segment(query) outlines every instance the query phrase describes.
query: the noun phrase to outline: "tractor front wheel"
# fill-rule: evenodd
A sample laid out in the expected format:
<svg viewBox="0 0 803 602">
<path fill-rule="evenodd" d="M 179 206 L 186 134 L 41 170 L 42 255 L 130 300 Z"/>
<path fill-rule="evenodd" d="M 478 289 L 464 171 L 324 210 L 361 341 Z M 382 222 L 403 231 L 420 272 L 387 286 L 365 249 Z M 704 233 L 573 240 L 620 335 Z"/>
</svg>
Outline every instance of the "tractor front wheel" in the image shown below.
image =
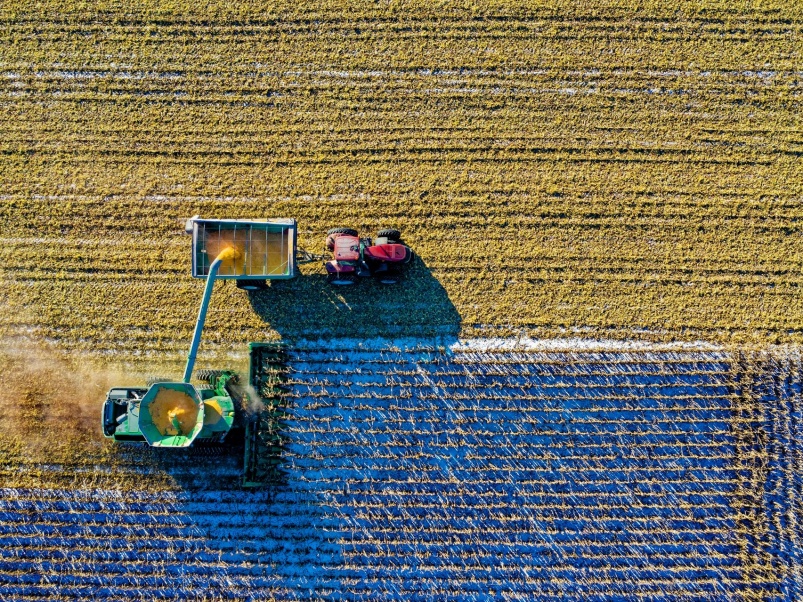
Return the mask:
<svg viewBox="0 0 803 602">
<path fill-rule="evenodd" d="M 401 239 L 401 234 L 399 230 L 395 229 L 381 229 L 377 234 L 377 238 L 386 238 L 388 241 L 388 243 L 395 244 L 399 243 Z"/>
</svg>

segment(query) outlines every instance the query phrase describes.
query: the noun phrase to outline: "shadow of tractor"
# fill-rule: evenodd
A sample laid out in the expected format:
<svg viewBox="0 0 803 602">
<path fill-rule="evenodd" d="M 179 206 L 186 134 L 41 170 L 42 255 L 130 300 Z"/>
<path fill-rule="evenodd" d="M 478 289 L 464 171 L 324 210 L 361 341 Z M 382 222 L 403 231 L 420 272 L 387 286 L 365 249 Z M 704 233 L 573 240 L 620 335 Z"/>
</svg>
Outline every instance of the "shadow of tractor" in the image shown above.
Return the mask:
<svg viewBox="0 0 803 602">
<path fill-rule="evenodd" d="M 407 338 L 436 339 L 445 344 L 455 341 L 460 331 L 461 319 L 446 291 L 419 257 L 415 256 L 412 262 L 404 269 L 401 281 L 396 284 L 384 284 L 370 277 L 348 287 L 329 284 L 322 268 L 319 273 L 300 274 L 294 279 L 283 281 L 272 281 L 266 289 L 248 292 L 252 309 L 288 342 L 298 339 L 341 338 L 365 339 L 384 338 L 402 339 Z"/>
</svg>

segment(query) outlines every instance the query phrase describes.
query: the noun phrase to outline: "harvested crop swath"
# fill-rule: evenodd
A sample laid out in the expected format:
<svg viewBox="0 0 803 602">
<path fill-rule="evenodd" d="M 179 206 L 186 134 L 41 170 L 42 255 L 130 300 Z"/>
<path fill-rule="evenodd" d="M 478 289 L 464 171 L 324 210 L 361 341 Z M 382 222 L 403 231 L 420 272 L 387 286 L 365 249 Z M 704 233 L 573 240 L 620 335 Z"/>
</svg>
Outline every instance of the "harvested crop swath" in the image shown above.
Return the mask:
<svg viewBox="0 0 803 602">
<path fill-rule="evenodd" d="M 449 333 L 557 335 L 572 329 L 608 336 L 721 340 L 801 342 L 803 307 L 798 301 L 803 263 L 799 242 L 802 207 L 799 37 L 803 34 L 803 14 L 794 3 L 737 8 L 725 3 L 651 3 L 635 13 L 613 1 L 587 7 L 558 3 L 506 3 L 463 9 L 421 4 L 379 8 L 372 3 L 274 3 L 270 8 L 187 3 L 94 6 L 55 2 L 3 4 L 0 33 L 0 285 L 3 289 L 0 335 L 46 336 L 68 350 L 104 354 L 175 353 L 187 337 L 201 285 L 188 278 L 188 244 L 181 236 L 181 217 L 297 217 L 301 245 L 315 251 L 330 227 L 353 226 L 369 232 L 397 226 L 422 260 L 418 268 L 439 286 L 438 301 L 396 302 L 393 295 L 344 293 L 341 304 L 328 297 L 317 266 L 307 266 L 304 282 L 265 296 L 256 315 L 242 295 L 225 288 L 215 312 L 227 336 L 208 343 L 224 351 L 252 340 L 310 336 L 324 330 L 338 336 L 412 336 Z M 379 308 L 356 333 L 350 306 Z"/>
<path fill-rule="evenodd" d="M 509 350 L 469 341 L 448 351 L 418 346 L 375 347 L 335 340 L 325 347 L 307 343 L 290 352 L 290 413 L 284 425 L 285 484 L 251 494 L 225 485 L 238 473 L 237 461 L 224 454 L 190 458 L 155 454 L 134 480 L 103 481 L 103 463 L 90 457 L 82 469 L 86 479 L 95 472 L 99 487 L 67 490 L 24 487 L 0 489 L 0 594 L 33 599 L 53 594 L 75 599 L 134 597 L 200 599 L 204 597 L 358 600 L 386 599 L 661 600 L 797 599 L 800 592 L 800 433 L 801 367 L 797 351 L 732 354 L 718 351 L 603 346 L 578 352 L 555 348 Z M 164 485 L 166 474 L 172 481 L 165 491 L 145 490 L 151 479 Z M 148 456 L 147 448 L 138 448 L 129 457 Z"/>
</svg>

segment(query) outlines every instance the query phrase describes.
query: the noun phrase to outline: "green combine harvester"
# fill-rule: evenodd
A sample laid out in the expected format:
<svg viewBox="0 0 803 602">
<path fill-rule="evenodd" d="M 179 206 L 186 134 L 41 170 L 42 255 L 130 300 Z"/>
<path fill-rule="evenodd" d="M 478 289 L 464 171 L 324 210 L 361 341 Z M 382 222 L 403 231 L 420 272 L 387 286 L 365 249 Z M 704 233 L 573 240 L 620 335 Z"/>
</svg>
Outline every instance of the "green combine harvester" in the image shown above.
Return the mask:
<svg viewBox="0 0 803 602">
<path fill-rule="evenodd" d="M 263 220 L 216 220 L 200 219 L 196 216 L 187 222 L 187 231 L 193 237 L 192 276 L 207 280 L 182 380 L 178 381 L 160 380 L 143 387 L 114 387 L 108 393 L 102 409 L 102 427 L 104 436 L 120 441 L 139 441 L 155 447 L 182 448 L 195 444 L 233 442 L 244 438 L 243 486 L 260 486 L 276 480 L 280 475 L 281 452 L 279 430 L 284 411 L 287 374 L 287 355 L 283 345 L 275 343 L 251 343 L 250 348 L 250 365 L 248 383 L 242 383 L 239 375 L 232 370 L 201 370 L 194 376 L 205 384 L 199 387 L 190 382 L 215 279 L 235 279 L 239 287 L 248 290 L 263 288 L 267 280 L 292 278 L 295 274 L 296 240 L 297 224 L 293 219 Z"/>
</svg>

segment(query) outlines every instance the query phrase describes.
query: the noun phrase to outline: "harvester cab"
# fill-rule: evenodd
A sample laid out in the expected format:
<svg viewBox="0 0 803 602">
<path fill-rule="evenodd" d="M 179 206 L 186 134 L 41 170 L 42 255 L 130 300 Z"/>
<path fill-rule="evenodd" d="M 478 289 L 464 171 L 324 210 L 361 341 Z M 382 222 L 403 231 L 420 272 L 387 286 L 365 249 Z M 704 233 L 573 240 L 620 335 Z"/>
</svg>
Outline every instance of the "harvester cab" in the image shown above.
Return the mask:
<svg viewBox="0 0 803 602">
<path fill-rule="evenodd" d="M 286 354 L 280 344 L 250 344 L 249 387 L 240 385 L 238 375 L 232 371 L 200 371 L 194 376 L 205 383 L 201 388 L 190 382 L 215 279 L 235 279 L 239 288 L 250 289 L 264 288 L 267 280 L 292 278 L 295 274 L 296 242 L 296 221 L 291 219 L 267 220 L 218 220 L 200 219 L 196 216 L 187 222 L 187 232 L 192 235 L 192 276 L 207 280 L 182 379 L 153 382 L 145 387 L 114 387 L 108 392 L 102 411 L 102 428 L 104 436 L 120 441 L 143 441 L 154 447 L 183 448 L 195 443 L 228 441 L 233 430 L 244 435 L 244 486 L 260 486 L 278 475 L 279 426 L 282 417 L 286 375 Z"/>
</svg>

